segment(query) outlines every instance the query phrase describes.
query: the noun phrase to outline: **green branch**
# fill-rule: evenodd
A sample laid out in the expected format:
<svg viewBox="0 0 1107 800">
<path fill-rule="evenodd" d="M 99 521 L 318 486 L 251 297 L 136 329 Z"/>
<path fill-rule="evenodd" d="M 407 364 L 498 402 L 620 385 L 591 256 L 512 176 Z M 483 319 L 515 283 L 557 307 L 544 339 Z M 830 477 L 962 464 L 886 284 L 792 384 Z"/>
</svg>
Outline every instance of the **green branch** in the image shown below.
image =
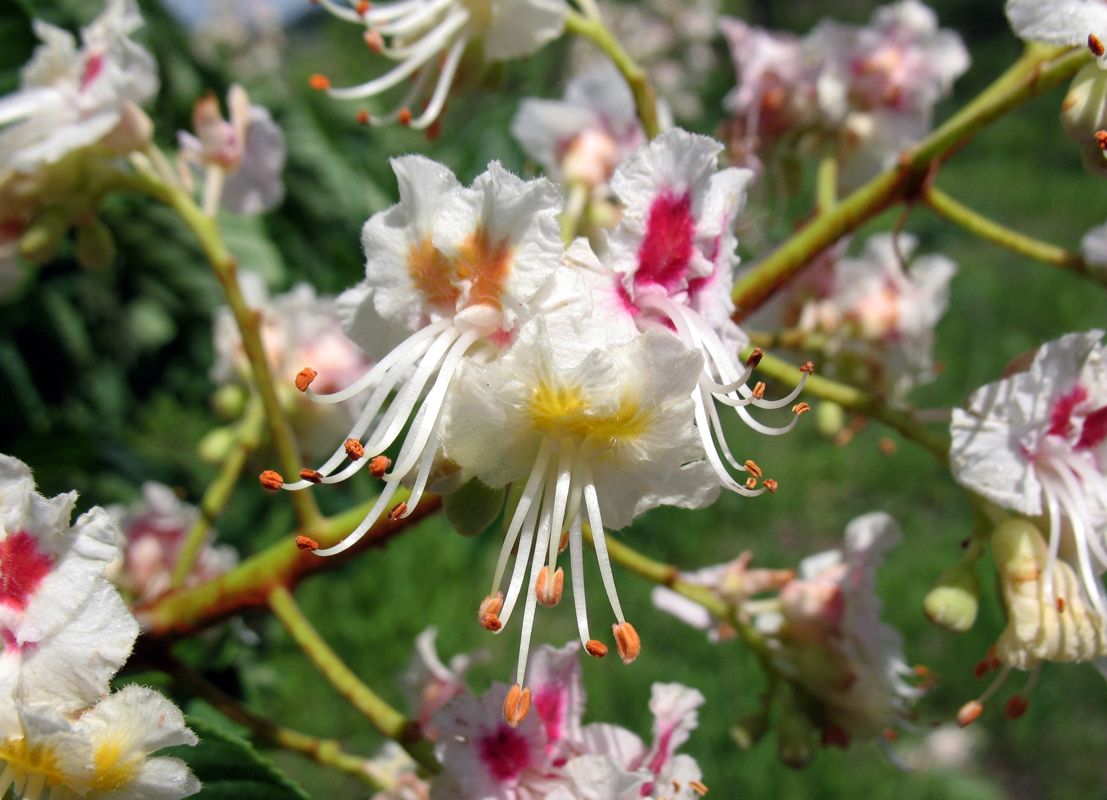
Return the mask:
<svg viewBox="0 0 1107 800">
<path fill-rule="evenodd" d="M 296 643 L 309 657 L 332 686 L 349 700 L 351 704 L 367 717 L 380 732 L 401 744 L 418 763 L 433 773 L 437 773 L 441 768 L 434 754 L 432 743 L 423 737 L 416 722 L 407 718 L 384 701 L 359 679 L 329 646 L 298 607 L 291 593 L 283 585 L 271 589 L 268 600 L 271 609 Z"/>
<path fill-rule="evenodd" d="M 1087 48 L 1060 49 L 1030 45 L 1020 59 L 974 100 L 921 142 L 905 151 L 896 166 L 877 176 L 826 212 L 817 216 L 802 229 L 737 280 L 732 295 L 737 308 L 735 319 L 740 320 L 757 308 L 821 252 L 895 203 L 914 198 L 936 167 L 988 125 L 1028 100 L 1070 79 L 1090 57 Z"/>
</svg>

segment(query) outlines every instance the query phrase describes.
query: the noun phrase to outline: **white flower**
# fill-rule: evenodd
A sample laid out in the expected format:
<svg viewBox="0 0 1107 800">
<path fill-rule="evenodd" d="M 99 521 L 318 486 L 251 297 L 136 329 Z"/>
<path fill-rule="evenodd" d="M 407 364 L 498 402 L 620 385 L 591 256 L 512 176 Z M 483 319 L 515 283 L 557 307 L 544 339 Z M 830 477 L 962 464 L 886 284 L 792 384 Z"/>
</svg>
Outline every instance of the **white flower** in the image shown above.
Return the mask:
<svg viewBox="0 0 1107 800">
<path fill-rule="evenodd" d="M 1088 265 L 1099 270 L 1107 269 L 1107 223 L 1091 229 L 1084 236 L 1081 241 L 1081 253 Z"/>
<path fill-rule="evenodd" d="M 731 297 L 733 271 L 738 262 L 733 226 L 745 202 L 745 188 L 753 173 L 749 170 L 731 168 L 719 171 L 716 158 L 723 147 L 715 140 L 676 129 L 663 133 L 623 164 L 612 178 L 612 187 L 626 209 L 613 235 L 604 261 L 615 279 L 623 315 L 630 315 L 641 329 L 659 328 L 675 332 L 686 345 L 704 353 L 704 368 L 691 396 L 695 404 L 696 425 L 709 461 L 723 487 L 750 497 L 776 487 L 774 481 L 755 489 L 761 469 L 737 462 L 724 440 L 715 401 L 732 406 L 747 425 L 762 433 L 781 434 L 791 430 L 806 405 L 796 406 L 797 416 L 784 428 L 767 427 L 750 416 L 747 405 L 770 409 L 791 405 L 803 387 L 803 379 L 794 392 L 781 400 L 767 401 L 746 384 L 757 361 L 741 366 L 737 353 L 749 340 L 730 318 L 735 309 Z M 750 474 L 746 483 L 739 483 L 728 473 L 724 457 L 734 469 Z"/>
<path fill-rule="evenodd" d="M 200 509 L 181 501 L 172 489 L 161 484 L 147 481 L 142 488 L 142 501 L 128 508 L 112 507 L 107 509 L 124 536 L 123 555 L 109 566 L 107 574 L 113 582 L 125 591 L 138 603 L 147 603 L 170 590 L 172 573 L 192 528 L 200 518 Z M 213 546 L 208 537 L 195 555 L 193 565 L 183 586 L 194 586 L 219 576 L 237 564 L 237 554 L 231 546 Z"/>
<path fill-rule="evenodd" d="M 1088 45 L 1090 35 L 1107 42 L 1107 6 L 1098 0 L 1007 0 L 1005 10 L 1014 31 L 1023 39 L 1054 45 Z M 1107 66 L 1107 56 L 1098 52 L 1101 66 Z"/>
<path fill-rule="evenodd" d="M 551 607 L 560 601 L 565 574 L 556 564 L 564 530 L 568 529 L 574 600 L 581 642 L 592 655 L 603 655 L 608 649 L 589 635 L 583 580 L 583 516 L 587 514 L 603 579 L 617 623 L 613 626 L 621 657 L 628 664 L 638 655 L 638 637 L 622 614 L 606 550 L 604 529 L 626 527 L 638 513 L 663 504 L 697 508 L 712 502 L 718 489 L 705 463 L 692 418 L 691 390 L 702 367 L 702 358 L 668 334 L 652 332 L 615 346 L 594 331 L 580 330 L 569 320 L 542 318 L 523 327 L 514 346 L 500 360 L 482 365 L 465 363 L 451 397 L 444 445 L 449 457 L 492 488 L 511 483 L 525 487 L 514 507 L 490 592 L 481 607 L 480 621 L 488 630 L 500 630 L 508 620 L 522 593 L 527 563 L 532 567 L 526 595 L 515 690 L 527 684 L 527 657 L 537 601 Z M 517 540 L 518 554 L 505 597 L 499 588 Z"/>
<path fill-rule="evenodd" d="M 104 139 L 133 113 L 156 93 L 158 85 L 155 59 L 139 45 L 126 37 L 143 23 L 134 0 L 110 0 L 103 14 L 81 32 L 82 44 L 79 49 L 72 34 L 36 19 L 35 32 L 43 42 L 36 50 L 31 61 L 21 71 L 21 90 L 0 99 L 0 125 L 6 126 L 0 133 L 0 170 L 9 167 L 26 173 L 59 160 L 66 154 Z"/>
<path fill-rule="evenodd" d="M 482 59 L 490 62 L 511 60 L 529 55 L 561 34 L 568 8 L 564 0 L 395 0 L 379 3 L 357 2 L 353 8 L 337 0 L 320 0 L 321 5 L 339 18 L 366 26 L 365 38 L 371 50 L 400 63 L 387 73 L 358 86 L 333 90 L 321 75 L 313 79 L 313 86 L 328 89 L 331 96 L 341 99 L 367 98 L 380 94 L 412 77 L 412 84 L 400 106 L 388 115 L 366 119 L 376 125 L 398 121 L 417 129 L 429 127 L 442 112 L 463 57 L 470 48 Z M 435 82 L 424 110 L 413 118 L 411 111 L 428 92 L 428 85 L 433 77 Z"/>
<path fill-rule="evenodd" d="M 425 735 L 433 740 L 437 738 L 437 732 L 430 724 L 431 718 L 438 710 L 455 697 L 469 692 L 464 677 L 474 658 L 461 654 L 453 657 L 447 666 L 439 658 L 435 644 L 438 629 L 430 627 L 417 636 L 415 642 L 415 655 L 403 681 L 409 693 L 414 696 L 416 711 L 414 718 L 420 725 Z"/>
<path fill-rule="evenodd" d="M 1045 514 L 1048 519 L 1048 554 L 1041 579 L 1045 598 L 1068 602 L 1073 599 L 1062 595 L 1064 581 L 1054 577 L 1061 558 L 1072 561 L 1087 599 L 1101 617 L 1105 616 L 1103 589 L 1097 576 L 1107 569 L 1107 479 L 1103 471 L 1104 442 L 1107 437 L 1107 367 L 1101 342 L 1103 331 L 1095 330 L 1081 334 L 1071 334 L 1041 346 L 1027 370 L 981 388 L 971 395 L 967 409 L 953 409 L 951 459 L 954 477 L 963 485 L 999 505 L 1031 517 Z"/>
<path fill-rule="evenodd" d="M 358 528 L 340 544 L 317 553 L 325 556 L 343 551 L 360 539 L 386 508 L 401 481 L 411 474 L 415 484 L 406 506 L 392 510 L 397 518 L 413 511 L 431 479 L 440 447 L 440 416 L 455 373 L 465 357 L 491 359 L 511 343 L 517 325 L 545 303 L 561 303 L 561 296 L 544 290 L 561 264 L 564 252 L 556 219 L 561 196 L 547 179 L 522 181 L 494 162 L 465 189 L 446 167 L 423 157 L 408 156 L 391 161 L 399 181 L 400 203 L 368 219 L 362 235 L 367 261 L 365 281 L 344 293 L 337 301 L 347 334 L 370 351 L 389 347 L 404 328 L 415 333 L 389 351 L 369 372 L 341 391 L 328 395 L 308 394 L 320 403 L 340 402 L 362 392 L 372 390 L 359 418 L 333 456 L 316 471 L 308 471 L 302 481 L 283 485 L 292 490 L 343 480 L 367 465 L 387 482 L 376 504 Z M 409 418 L 412 423 L 391 471 L 379 455 L 396 441 Z M 379 422 L 377 416 L 394 390 L 395 394 Z M 349 458 L 349 466 L 336 471 Z"/>
<path fill-rule="evenodd" d="M 604 187 L 616 167 L 632 152 L 647 141 L 638 119 L 633 96 L 624 79 L 613 65 L 606 64 L 570 79 L 561 101 L 526 98 L 512 121 L 511 132 L 528 156 L 538 162 L 552 178 L 564 184 L 583 183 L 590 187 Z"/>
<path fill-rule="evenodd" d="M 781 589 L 782 628 L 776 633 L 784 654 L 795 666 L 797 680 L 825 706 L 827 727 L 853 738 L 872 738 L 884 732 L 921 692 L 904 681 L 910 671 L 903 659 L 900 633 L 880 620 L 880 602 L 875 592 L 875 574 L 885 552 L 899 540 L 898 526 L 890 516 L 880 511 L 856 518 L 847 525 L 843 550 L 831 550 L 805 559 L 800 566 L 800 577 Z"/>
<path fill-rule="evenodd" d="M 265 107 L 251 104 L 248 95 L 241 86 L 235 84 L 229 89 L 227 103 L 231 121 L 222 118 L 217 98 L 210 93 L 196 102 L 193 114 L 194 135 L 183 131 L 178 133 L 181 159 L 205 172 L 204 209 L 212 214 L 218 198 L 230 213 L 247 215 L 258 214 L 275 208 L 283 200 L 284 188 L 281 176 L 284 167 L 286 152 L 284 135 Z M 190 179 L 187 169 L 183 169 L 181 174 Z"/>
</svg>

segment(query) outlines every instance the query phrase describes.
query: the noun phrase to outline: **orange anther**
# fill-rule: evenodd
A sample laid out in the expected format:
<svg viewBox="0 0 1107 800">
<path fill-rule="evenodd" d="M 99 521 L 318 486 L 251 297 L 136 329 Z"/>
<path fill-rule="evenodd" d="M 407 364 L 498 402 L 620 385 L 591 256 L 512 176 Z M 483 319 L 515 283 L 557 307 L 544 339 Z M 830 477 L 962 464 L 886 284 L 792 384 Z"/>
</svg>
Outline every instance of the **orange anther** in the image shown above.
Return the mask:
<svg viewBox="0 0 1107 800">
<path fill-rule="evenodd" d="M 308 550 L 317 550 L 319 547 L 318 543 L 314 540 L 306 536 L 296 536 L 296 544 L 299 549 Z"/>
<path fill-rule="evenodd" d="M 378 31 L 370 29 L 364 33 L 364 39 L 368 47 L 374 54 L 379 55 L 383 52 L 384 46 L 384 41 L 382 36 Z"/>
<path fill-rule="evenodd" d="M 370 115 L 368 111 L 364 109 L 358 111 L 355 118 L 358 123 L 362 125 L 368 125 L 370 121 Z"/>
<path fill-rule="evenodd" d="M 745 482 L 745 487 L 750 490 L 755 489 L 757 484 L 757 478 L 750 476 Z"/>
<path fill-rule="evenodd" d="M 511 727 L 517 727 L 527 715 L 531 707 L 532 694 L 529 688 L 522 688 L 519 684 L 515 684 L 509 690 L 504 703 L 504 718 Z"/>
<path fill-rule="evenodd" d="M 322 482 L 323 478 L 322 474 L 315 470 L 309 468 L 305 468 L 300 470 L 300 478 L 314 484 L 318 484 Z"/>
<path fill-rule="evenodd" d="M 559 554 L 564 552 L 569 542 L 569 537 L 568 532 L 563 532 L 560 538 L 558 550 Z"/>
<path fill-rule="evenodd" d="M 775 494 L 777 490 L 779 485 L 777 481 L 772 479 L 766 479 L 763 483 L 763 485 L 771 494 Z"/>
<path fill-rule="evenodd" d="M 891 742 L 896 742 L 899 738 L 899 733 L 893 729 L 890 728 L 883 730 L 881 735 L 886 741 Z"/>
<path fill-rule="evenodd" d="M 540 571 L 536 581 L 535 589 L 538 602 L 547 607 L 555 606 L 562 600 L 564 583 L 564 572 L 562 568 L 558 567 L 551 580 L 548 566 L 544 566 Z"/>
<path fill-rule="evenodd" d="M 805 373 L 809 375 L 814 373 L 815 369 L 813 362 L 807 361 L 799 368 L 801 372 Z"/>
<path fill-rule="evenodd" d="M 309 80 L 309 84 L 312 89 L 323 91 L 330 89 L 331 85 L 330 81 L 326 76 L 319 74 L 313 74 Z"/>
<path fill-rule="evenodd" d="M 283 477 L 275 471 L 271 470 L 265 470 L 260 474 L 259 479 L 261 483 L 265 488 L 274 490 L 279 489 L 284 485 Z"/>
<path fill-rule="evenodd" d="M 383 455 L 378 455 L 370 461 L 368 469 L 371 476 L 378 479 L 382 478 L 392 463 L 388 457 Z"/>
<path fill-rule="evenodd" d="M 792 412 L 798 416 L 808 412 L 812 409 L 807 402 L 802 402 L 792 407 Z"/>
<path fill-rule="evenodd" d="M 389 519 L 395 521 L 407 514 L 408 507 L 406 503 L 401 501 L 391 509 L 388 515 Z"/>
<path fill-rule="evenodd" d="M 586 642 L 585 647 L 586 652 L 593 657 L 600 658 L 604 657 L 608 651 L 608 646 L 597 640 L 591 639 Z"/>
<path fill-rule="evenodd" d="M 367 0 L 359 0 L 356 6 L 356 12 L 360 15 L 364 15 L 370 11 L 371 7 L 371 3 Z"/>
<path fill-rule="evenodd" d="M 755 478 L 760 479 L 763 473 L 759 466 L 753 460 L 747 460 L 744 465 L 747 471 Z"/>
<path fill-rule="evenodd" d="M 1026 711 L 1028 707 L 1028 700 L 1021 695 L 1015 694 L 1010 697 L 1005 707 L 1005 715 L 1008 720 L 1013 720 L 1022 716 Z"/>
<path fill-rule="evenodd" d="M 364 447 L 358 439 L 351 438 L 344 441 L 344 447 L 348 457 L 352 462 L 360 459 L 365 455 Z"/>
<path fill-rule="evenodd" d="M 1087 42 L 1089 49 L 1097 58 L 1103 56 L 1107 49 L 1101 40 L 1093 34 L 1089 34 Z"/>
<path fill-rule="evenodd" d="M 1058 596 L 1056 599 L 1056 606 L 1058 613 L 1063 613 L 1066 608 L 1066 602 L 1064 598 Z"/>
<path fill-rule="evenodd" d="M 295 379 L 295 385 L 298 391 L 305 392 L 317 375 L 317 372 L 309 367 L 304 367 L 297 375 Z"/>
<path fill-rule="evenodd" d="M 405 107 L 399 111 L 398 120 L 402 126 L 406 126 L 410 125 L 412 118 L 412 113 L 410 109 Z"/>
<path fill-rule="evenodd" d="M 1094 139 L 1101 149 L 1107 150 L 1107 130 L 1099 130 L 1094 135 Z"/>
<path fill-rule="evenodd" d="M 618 652 L 625 665 L 631 664 L 638 656 L 641 650 L 641 640 L 634 627 L 629 622 L 622 622 L 612 626 Z"/>
<path fill-rule="evenodd" d="M 983 704 L 978 701 L 974 700 L 965 704 L 959 711 L 956 718 L 959 725 L 963 728 L 975 721 L 980 716 L 983 711 Z"/>
<path fill-rule="evenodd" d="M 755 348 L 744 364 L 748 367 L 756 367 L 762 359 L 764 354 L 763 350 L 759 348 Z"/>
<path fill-rule="evenodd" d="M 752 391 L 752 396 L 757 399 L 762 399 L 767 388 L 764 382 L 759 381 L 755 385 Z"/>
<path fill-rule="evenodd" d="M 707 786 L 702 782 L 698 780 L 693 780 L 689 782 L 689 787 L 693 789 L 700 797 L 705 796 L 708 792 Z"/>
<path fill-rule="evenodd" d="M 504 594 L 498 591 L 496 595 L 490 595 L 481 602 L 478 612 L 478 623 L 484 628 L 493 632 L 497 631 L 502 627 L 502 623 L 498 620 L 498 615 L 502 609 L 504 601 Z"/>
</svg>

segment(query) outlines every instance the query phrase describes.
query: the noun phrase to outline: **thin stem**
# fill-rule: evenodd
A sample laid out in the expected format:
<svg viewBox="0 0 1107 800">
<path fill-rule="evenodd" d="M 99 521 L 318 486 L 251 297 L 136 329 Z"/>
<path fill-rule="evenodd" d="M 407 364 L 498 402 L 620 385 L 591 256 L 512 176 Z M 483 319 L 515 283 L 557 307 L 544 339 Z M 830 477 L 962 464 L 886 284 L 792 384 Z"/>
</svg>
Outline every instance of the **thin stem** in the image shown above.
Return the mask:
<svg viewBox="0 0 1107 800">
<path fill-rule="evenodd" d="M 292 535 L 246 560 L 224 575 L 198 586 L 169 593 L 148 606 L 134 610 L 144 630 L 155 637 L 178 637 L 188 635 L 248 609 L 267 606 L 268 591 L 275 585 L 292 586 L 311 574 L 337 568 L 365 550 L 382 544 L 438 510 L 441 504 L 438 497 L 425 495 L 410 516 L 393 521 L 385 517 L 378 521 L 355 546 L 338 556 L 324 558 L 299 548 Z M 338 515 L 325 519 L 315 530 L 302 532 L 313 537 L 321 548 L 336 544 L 357 527 L 374 504 L 375 498 Z M 396 502 L 406 501 L 410 493 L 401 487 L 394 496 Z"/>
<path fill-rule="evenodd" d="M 816 175 L 816 202 L 819 213 L 824 213 L 830 210 L 837 202 L 838 165 L 834 156 L 830 155 L 823 158 L 819 163 Z"/>
<path fill-rule="evenodd" d="M 872 179 L 825 213 L 818 215 L 802 229 L 735 282 L 733 298 L 737 308 L 735 319 L 740 320 L 757 308 L 822 251 L 896 202 L 913 199 L 938 165 L 989 124 L 1028 100 L 1071 78 L 1091 58 L 1086 48 L 1061 49 L 1029 45 L 1021 58 L 974 100 L 921 142 L 903 152 L 897 165 Z"/>
<path fill-rule="evenodd" d="M 809 375 L 804 388 L 804 394 L 832 401 L 843 407 L 879 421 L 930 451 L 945 466 L 949 465 L 949 438 L 927 428 L 914 419 L 908 412 L 888 407 L 877 398 L 859 389 L 816 375 Z M 788 385 L 795 386 L 799 381 L 801 374 L 798 367 L 768 354 L 764 354 L 758 366 L 759 371 Z M 751 350 L 742 354 L 743 359 L 748 358 Z"/>
<path fill-rule="evenodd" d="M 939 215 L 983 239 L 1029 258 L 1069 270 L 1102 284 L 1107 284 L 1107 277 L 1091 270 L 1080 253 L 1026 236 L 986 217 L 961 203 L 935 186 L 930 186 L 923 195 L 924 202 Z"/>
<path fill-rule="evenodd" d="M 249 454 L 259 447 L 265 423 L 264 407 L 257 401 L 252 399 L 236 428 L 234 448 L 224 462 L 218 476 L 208 487 L 200 504 L 200 515 L 189 531 L 172 573 L 171 588 L 178 589 L 184 585 L 195 563 L 196 559 L 216 520 L 222 513 L 240 476 Z"/>
<path fill-rule="evenodd" d="M 237 261 L 227 248 L 216 220 L 206 215 L 196 204 L 191 195 L 179 186 L 168 184 L 152 172 L 139 172 L 126 181 L 127 187 L 151 195 L 173 208 L 196 237 L 222 287 L 239 329 L 243 344 L 265 412 L 271 439 L 276 449 L 281 467 L 286 475 L 298 475 L 301 465 L 298 449 L 277 395 L 271 371 L 261 338 L 257 313 L 247 305 L 237 280 Z M 293 505 L 301 528 L 313 529 L 323 520 L 309 492 L 291 492 Z"/>
<path fill-rule="evenodd" d="M 154 665 L 171 676 L 182 689 L 206 702 L 230 720 L 249 729 L 258 741 L 302 753 L 324 766 L 331 767 L 353 775 L 377 790 L 388 790 L 395 784 L 394 778 L 376 765 L 369 759 L 344 752 L 339 742 L 331 739 L 321 739 L 277 724 L 242 704 L 211 683 L 188 665 L 165 650 L 152 659 Z"/>
<path fill-rule="evenodd" d="M 442 769 L 434 755 L 431 742 L 423 737 L 417 724 L 389 705 L 360 680 L 328 645 L 311 624 L 296 603 L 290 591 L 281 584 L 270 589 L 267 603 L 295 642 L 308 656 L 328 681 L 383 734 L 401 744 L 417 762 L 434 774 Z"/>
<path fill-rule="evenodd" d="M 660 127 L 657 110 L 656 94 L 645 70 L 635 62 L 599 17 L 586 17 L 570 9 L 565 20 L 565 31 L 590 39 L 609 57 L 628 83 L 634 98 L 639 119 L 648 138 L 652 139 L 660 133 Z"/>
</svg>

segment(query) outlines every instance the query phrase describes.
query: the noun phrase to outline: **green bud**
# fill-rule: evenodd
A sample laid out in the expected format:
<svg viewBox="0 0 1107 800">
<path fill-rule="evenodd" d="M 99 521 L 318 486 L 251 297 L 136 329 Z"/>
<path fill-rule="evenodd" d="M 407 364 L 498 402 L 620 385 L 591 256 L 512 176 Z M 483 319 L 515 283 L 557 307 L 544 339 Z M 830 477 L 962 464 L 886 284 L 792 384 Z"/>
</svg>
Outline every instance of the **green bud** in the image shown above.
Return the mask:
<svg viewBox="0 0 1107 800">
<path fill-rule="evenodd" d="M 974 563 L 961 562 L 946 569 L 941 575 L 924 600 L 924 611 L 928 619 L 933 623 L 954 632 L 965 632 L 971 628 L 975 621 L 979 607 L 981 583 L 976 571 Z"/>
<path fill-rule="evenodd" d="M 822 400 L 814 405 L 816 430 L 819 434 L 828 438 L 833 438 L 845 428 L 846 417 L 845 410 L 839 404 L 826 400 Z"/>
<path fill-rule="evenodd" d="M 1060 118 L 1062 126 L 1069 138 L 1080 144 L 1094 143 L 1096 133 L 1107 128 L 1107 71 L 1100 68 L 1094 61 L 1082 68 L 1075 77 L 1062 103 Z"/>
<path fill-rule="evenodd" d="M 781 717 L 777 725 L 777 736 L 778 756 L 783 764 L 794 769 L 802 769 L 809 765 L 813 758 L 816 744 L 816 730 L 809 716 L 796 709 L 789 709 Z"/>
<path fill-rule="evenodd" d="M 201 459 L 207 463 L 217 464 L 226 460 L 235 446 L 237 439 L 235 432 L 231 427 L 219 427 L 210 431 L 202 438 L 197 446 L 197 452 Z"/>
<path fill-rule="evenodd" d="M 59 209 L 49 208 L 36 215 L 19 239 L 19 248 L 21 255 L 29 261 L 40 264 L 51 261 L 56 255 L 68 229 L 68 222 L 64 214 Z"/>
<path fill-rule="evenodd" d="M 493 489 L 474 477 L 455 491 L 443 496 L 443 508 L 447 519 L 453 528 L 462 535 L 468 537 L 477 536 L 488 528 L 496 519 L 503 507 L 506 493 L 505 488 Z"/>
<path fill-rule="evenodd" d="M 745 751 L 750 749 L 757 744 L 768 730 L 769 722 L 767 710 L 763 709 L 741 716 L 730 729 L 730 735 L 739 749 Z"/>
<path fill-rule="evenodd" d="M 78 261 L 85 269 L 96 270 L 105 268 L 115 261 L 116 253 L 116 246 L 111 232 L 103 222 L 95 218 L 90 224 L 78 226 L 75 255 Z"/>
<path fill-rule="evenodd" d="M 228 384 L 219 388 L 212 397 L 211 401 L 214 412 L 221 418 L 227 420 L 237 419 L 242 414 L 248 394 L 244 388 L 236 384 Z"/>
</svg>

